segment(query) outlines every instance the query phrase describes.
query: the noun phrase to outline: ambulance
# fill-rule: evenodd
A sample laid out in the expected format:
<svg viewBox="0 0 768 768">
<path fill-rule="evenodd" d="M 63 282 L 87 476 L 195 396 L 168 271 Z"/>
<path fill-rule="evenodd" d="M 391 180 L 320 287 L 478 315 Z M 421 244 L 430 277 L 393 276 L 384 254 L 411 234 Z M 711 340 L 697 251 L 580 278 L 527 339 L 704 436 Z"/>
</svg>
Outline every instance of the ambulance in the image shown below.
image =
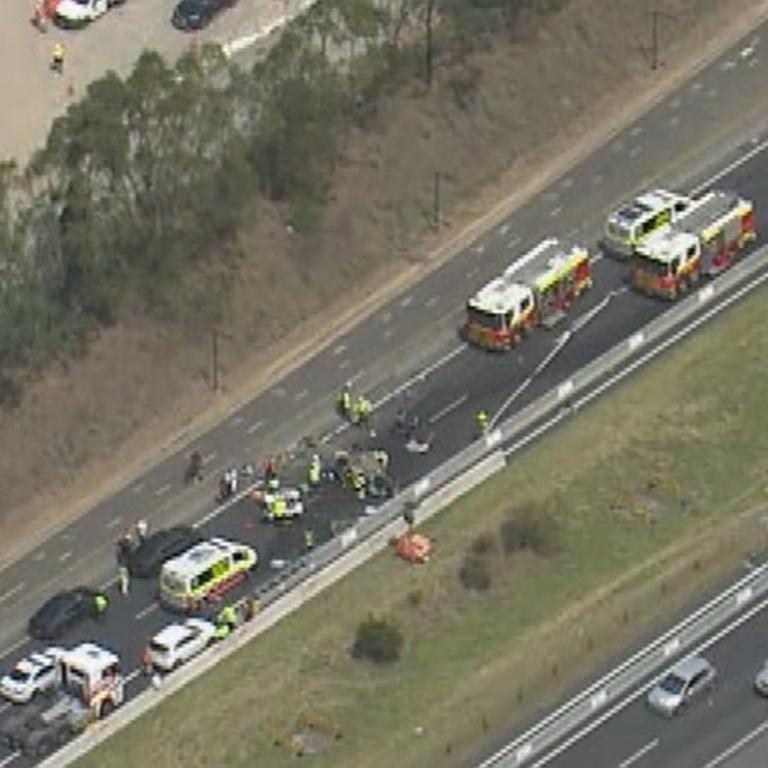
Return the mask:
<svg viewBox="0 0 768 768">
<path fill-rule="evenodd" d="M 639 245 L 655 232 L 668 228 L 681 217 L 693 202 L 690 198 L 674 192 L 658 189 L 640 195 L 610 214 L 607 221 L 601 247 L 603 251 L 612 256 L 625 259 L 629 259 Z"/>
<path fill-rule="evenodd" d="M 160 575 L 159 595 L 161 603 L 171 610 L 190 612 L 200 609 L 208 601 L 217 599 L 241 582 L 258 563 L 258 555 L 252 547 L 220 538 L 213 538 L 195 546 L 179 556 L 163 563 Z"/>
<path fill-rule="evenodd" d="M 513 263 L 503 274 L 486 285 L 467 301 L 466 320 L 462 328 L 462 336 L 467 342 L 484 349 L 498 351 L 512 349 L 536 324 L 551 328 L 562 318 L 574 300 L 592 285 L 590 255 L 586 249 L 577 245 L 567 245 L 554 238 L 548 238 Z"/>
<path fill-rule="evenodd" d="M 631 277 L 634 287 L 645 294 L 672 300 L 683 294 L 703 276 L 713 277 L 732 265 L 741 252 L 756 238 L 754 204 L 734 193 L 713 190 L 694 202 L 683 216 L 669 230 L 653 236 L 637 249 L 633 262 Z"/>
</svg>

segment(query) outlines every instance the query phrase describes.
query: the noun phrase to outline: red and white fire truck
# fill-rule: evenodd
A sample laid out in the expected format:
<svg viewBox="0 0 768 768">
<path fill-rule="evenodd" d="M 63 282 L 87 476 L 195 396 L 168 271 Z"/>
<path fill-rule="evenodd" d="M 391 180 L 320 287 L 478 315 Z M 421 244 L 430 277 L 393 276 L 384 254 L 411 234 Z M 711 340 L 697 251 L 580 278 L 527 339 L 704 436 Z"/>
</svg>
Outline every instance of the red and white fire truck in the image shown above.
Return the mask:
<svg viewBox="0 0 768 768">
<path fill-rule="evenodd" d="M 565 245 L 554 237 L 545 240 L 512 264 L 503 274 L 486 285 L 467 302 L 467 319 L 462 329 L 463 337 L 471 343 L 487 350 L 509 350 L 536 324 L 551 328 L 563 316 L 574 300 L 592 284 L 590 256 L 586 248 L 575 245 Z"/>
<path fill-rule="evenodd" d="M 671 228 L 652 236 L 636 249 L 632 270 L 632 282 L 637 289 L 647 294 L 672 300 L 684 293 L 703 276 L 713 277 L 731 266 L 740 253 L 756 237 L 753 203 L 733 193 L 713 191 L 696 200 Z"/>
</svg>

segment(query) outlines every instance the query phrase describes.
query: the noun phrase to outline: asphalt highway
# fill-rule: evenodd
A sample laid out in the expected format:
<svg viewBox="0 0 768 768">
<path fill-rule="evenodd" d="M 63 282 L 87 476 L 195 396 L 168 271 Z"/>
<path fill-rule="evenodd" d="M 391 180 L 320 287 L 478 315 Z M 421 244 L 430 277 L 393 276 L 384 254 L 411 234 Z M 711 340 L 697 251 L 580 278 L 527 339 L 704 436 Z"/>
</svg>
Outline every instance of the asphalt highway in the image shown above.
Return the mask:
<svg viewBox="0 0 768 768">
<path fill-rule="evenodd" d="M 203 530 L 254 544 L 262 556 L 255 583 L 274 577 L 271 559 L 293 560 L 301 553 L 302 527 L 311 526 L 318 544 L 331 535 L 333 526 L 350 522 L 364 512 L 361 504 L 337 488 L 325 488 L 309 501 L 307 515 L 300 524 L 278 528 L 262 523 L 252 502 L 240 501 L 215 511 L 212 497 L 222 468 L 260 459 L 296 443 L 303 434 L 331 434 L 338 425 L 333 416 L 333 394 L 350 378 L 377 403 L 375 444 L 391 453 L 393 473 L 401 486 L 413 482 L 474 439 L 474 414 L 479 407 L 493 414 L 505 402 L 508 416 L 668 308 L 667 304 L 636 295 L 625 288 L 626 266 L 602 258 L 594 267 L 594 289 L 580 301 L 568 321 L 551 332 L 538 330 L 512 355 L 489 355 L 459 344 L 456 334 L 466 297 L 526 249 L 549 234 L 582 239 L 591 246 L 596 241 L 606 212 L 639 186 L 663 183 L 689 189 L 721 172 L 717 185 L 736 189 L 756 202 L 758 231 L 768 232 L 768 153 L 763 152 L 763 111 L 768 111 L 768 86 L 757 65 L 768 52 L 759 29 L 627 130 L 447 263 L 265 392 L 255 397 L 206 434 L 168 446 L 165 458 L 87 514 L 0 571 L 0 646 L 10 649 L 0 659 L 8 665 L 32 648 L 23 635 L 25 621 L 46 597 L 67 585 L 108 581 L 114 573 L 114 541 L 119 532 L 143 516 L 154 528 L 185 520 L 208 519 Z M 62 641 L 65 645 L 89 638 L 120 651 L 127 673 L 136 669 L 145 640 L 172 619 L 155 603 L 155 584 L 134 581 L 127 598 L 111 593 L 111 607 L 104 624 L 88 623 Z M 405 452 L 402 437 L 391 430 L 395 413 L 400 406 L 419 414 L 434 437 L 432 452 L 417 456 Z M 185 488 L 182 479 L 188 454 L 199 449 L 206 460 L 206 482 Z M 573 329 L 572 338 L 533 381 L 529 375 L 554 349 L 562 332 Z M 338 445 L 368 439 L 349 429 L 333 439 Z M 25 766 L 27 761 L 0 749 L 0 765 Z M 578 323 L 610 293 L 614 297 L 584 325 Z M 131 690 L 144 684 L 139 677 L 131 677 Z M 734 166 L 749 151 L 753 152 L 745 163 Z"/>
</svg>

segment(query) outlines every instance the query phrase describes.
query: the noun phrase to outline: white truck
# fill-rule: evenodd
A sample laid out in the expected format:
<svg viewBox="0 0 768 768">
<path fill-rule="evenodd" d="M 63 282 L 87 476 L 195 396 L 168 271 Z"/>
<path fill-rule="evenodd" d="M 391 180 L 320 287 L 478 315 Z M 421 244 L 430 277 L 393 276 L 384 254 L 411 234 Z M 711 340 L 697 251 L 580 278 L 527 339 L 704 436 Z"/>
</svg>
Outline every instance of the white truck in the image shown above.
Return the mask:
<svg viewBox="0 0 768 768">
<path fill-rule="evenodd" d="M 110 651 L 93 643 L 83 643 L 59 657 L 59 685 L 47 694 L 19 707 L 0 726 L 0 741 L 10 748 L 26 755 L 42 756 L 56 749 L 93 722 L 106 716 L 124 701 L 124 684 L 119 657 Z"/>
<path fill-rule="evenodd" d="M 76 29 L 84 27 L 104 14 L 112 7 L 121 4 L 126 0 L 60 0 L 56 5 L 54 16 L 54 22 L 58 27 L 66 29 Z"/>
</svg>

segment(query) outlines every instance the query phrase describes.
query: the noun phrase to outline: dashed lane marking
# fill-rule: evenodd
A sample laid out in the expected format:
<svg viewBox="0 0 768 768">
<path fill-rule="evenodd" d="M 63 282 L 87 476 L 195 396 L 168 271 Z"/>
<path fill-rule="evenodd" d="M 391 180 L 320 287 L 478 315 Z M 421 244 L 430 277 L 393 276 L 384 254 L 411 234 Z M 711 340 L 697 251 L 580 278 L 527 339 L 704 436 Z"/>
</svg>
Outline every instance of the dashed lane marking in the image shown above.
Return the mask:
<svg viewBox="0 0 768 768">
<path fill-rule="evenodd" d="M 137 494 L 143 491 L 145 485 L 143 482 L 137 484 L 132 487 L 132 491 Z"/>
<path fill-rule="evenodd" d="M 520 243 L 521 239 L 519 236 L 514 236 L 514 237 L 510 239 L 507 243 L 507 248 L 511 250 L 512 249 L 513 249 Z"/>
<path fill-rule="evenodd" d="M 461 396 L 444 407 L 428 418 L 428 424 L 434 424 L 465 403 L 469 397 L 468 393 L 461 394 Z"/>
<path fill-rule="evenodd" d="M 44 550 L 40 550 L 42 551 L 38 552 L 34 555 L 33 556 L 33 560 L 36 562 L 42 562 L 46 557 L 46 553 Z"/>
<path fill-rule="evenodd" d="M 347 349 L 346 345 L 344 344 L 339 344 L 334 348 L 332 352 L 333 356 L 338 356 L 344 353 Z"/>
<path fill-rule="evenodd" d="M 425 303 L 426 308 L 431 308 L 438 304 L 438 298 L 434 296 L 428 299 Z"/>
<path fill-rule="evenodd" d="M 260 420 L 248 426 L 246 431 L 249 435 L 253 434 L 257 431 L 263 427 L 264 422 Z"/>
<path fill-rule="evenodd" d="M 25 585 L 24 582 L 21 582 L 11 589 L 0 595 L 0 604 L 5 602 L 14 596 L 23 589 Z"/>
<path fill-rule="evenodd" d="M 506 235 L 510 228 L 509 224 L 505 223 L 499 228 L 499 232 L 502 237 L 506 236 Z"/>
<path fill-rule="evenodd" d="M 646 744 L 619 764 L 619 768 L 628 768 L 641 759 L 647 754 L 658 746 L 659 742 L 657 737 L 650 742 Z"/>
<path fill-rule="evenodd" d="M 58 557 L 58 561 L 62 563 L 66 562 L 67 560 L 71 558 L 72 554 L 72 552 L 71 551 L 67 551 Z"/>
<path fill-rule="evenodd" d="M 137 620 L 143 619 L 151 613 L 158 609 L 158 603 L 152 603 L 134 615 Z"/>
<path fill-rule="evenodd" d="M 338 366 L 340 370 L 344 370 L 350 366 L 350 360 L 348 359 L 344 359 L 346 360 L 341 361 Z"/>
<path fill-rule="evenodd" d="M 119 525 L 122 520 L 122 516 L 116 516 L 106 523 L 106 527 L 110 529 L 111 529 Z"/>
<path fill-rule="evenodd" d="M 402 308 L 406 308 L 413 303 L 413 295 L 411 294 L 406 296 L 400 301 L 400 305 Z"/>
<path fill-rule="evenodd" d="M 166 483 L 155 491 L 155 495 L 159 497 L 170 491 L 172 487 L 170 483 Z"/>
<path fill-rule="evenodd" d="M 230 426 L 235 427 L 239 426 L 243 421 L 245 417 L 239 416 L 237 416 L 230 420 Z"/>
<path fill-rule="evenodd" d="M 679 125 L 680 121 L 680 117 L 677 115 L 675 115 L 669 119 L 669 124 L 671 127 L 675 127 Z"/>
<path fill-rule="evenodd" d="M 604 176 L 603 175 L 598 173 L 593 176 L 592 180 L 592 184 L 596 186 L 601 184 L 604 180 Z"/>
<path fill-rule="evenodd" d="M 216 453 L 215 451 L 203 456 L 202 462 L 203 460 L 203 465 L 206 465 L 212 462 L 216 457 Z"/>
<path fill-rule="evenodd" d="M 299 402 L 300 401 L 306 398 L 308 394 L 309 394 L 307 389 L 303 389 L 295 395 L 295 401 Z"/>
<path fill-rule="evenodd" d="M 485 250 L 485 247 L 483 243 L 479 244 L 475 247 L 474 252 L 478 255 L 482 254 Z"/>
<path fill-rule="evenodd" d="M 563 206 L 557 206 L 550 211 L 550 216 L 554 218 L 555 217 L 559 216 L 562 212 L 563 210 Z"/>
<path fill-rule="evenodd" d="M 641 145 L 637 145 L 630 149 L 629 153 L 628 153 L 631 158 L 635 158 L 641 153 L 642 149 Z"/>
</svg>

